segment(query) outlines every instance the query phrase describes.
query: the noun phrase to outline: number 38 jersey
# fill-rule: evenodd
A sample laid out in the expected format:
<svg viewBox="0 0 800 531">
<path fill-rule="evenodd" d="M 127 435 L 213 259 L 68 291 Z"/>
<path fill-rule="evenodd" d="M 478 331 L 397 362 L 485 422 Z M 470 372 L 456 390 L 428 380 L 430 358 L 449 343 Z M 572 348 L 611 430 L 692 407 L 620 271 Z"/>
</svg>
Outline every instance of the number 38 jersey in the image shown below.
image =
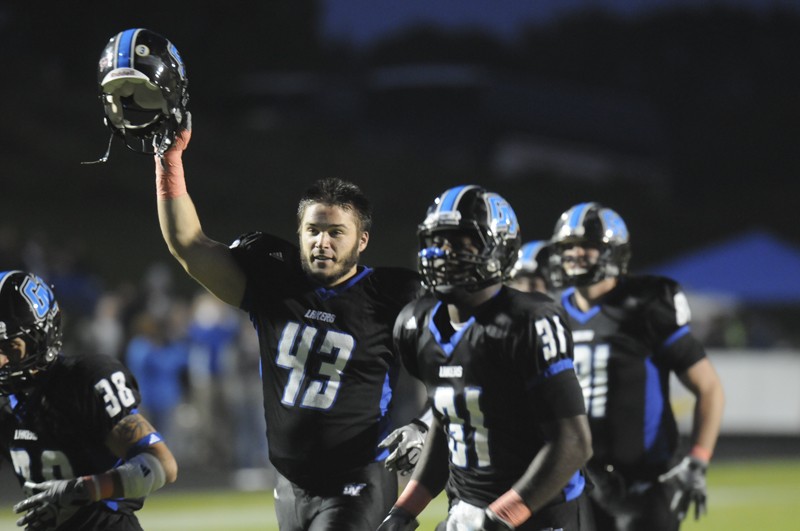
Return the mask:
<svg viewBox="0 0 800 531">
<path fill-rule="evenodd" d="M 674 281 L 663 277 L 645 276 L 621 277 L 618 285 L 601 300 L 601 304 L 584 313 L 574 305 L 574 287 L 562 293 L 561 301 L 567 312 L 575 343 L 575 366 L 582 387 L 593 438 L 593 463 L 612 465 L 632 478 L 649 479 L 663 471 L 676 448 L 678 440 L 676 424 L 669 401 L 669 372 L 681 373 L 705 356 L 704 349 L 690 333 L 690 311 L 685 296 Z"/>
<path fill-rule="evenodd" d="M 100 355 L 60 356 L 41 378 L 31 393 L 0 398 L 0 444 L 4 457 L 11 462 L 21 485 L 26 481 L 40 482 L 55 479 L 66 479 L 105 472 L 117 465 L 119 460 L 105 445 L 106 438 L 120 420 L 136 411 L 140 401 L 138 385 L 131 373 L 115 358 Z M 118 529 L 112 524 L 120 514 L 131 514 L 142 506 L 142 499 L 121 499 L 95 503 L 82 510 L 75 518 L 85 523 L 79 529 Z"/>
<path fill-rule="evenodd" d="M 522 476 L 545 443 L 541 427 L 544 422 L 585 414 L 581 391 L 573 369 L 572 341 L 563 310 L 545 295 L 522 293 L 504 286 L 496 296 L 479 307 L 462 329 L 453 331 L 446 305 L 431 297 L 425 297 L 406 306 L 396 322 L 394 333 L 398 350 L 409 372 L 424 382 L 435 414 L 447 433 L 450 452 L 448 491 L 451 495 L 477 506 L 486 506 L 506 491 Z M 578 471 L 554 503 L 575 499 L 583 490 L 584 478 Z"/>
<path fill-rule="evenodd" d="M 392 388 L 399 374 L 400 363 L 392 349 L 392 327 L 401 308 L 416 296 L 421 286 L 418 274 L 404 269 L 359 267 L 356 276 L 330 290 L 315 284 L 302 270 L 298 248 L 287 241 L 261 233 L 252 233 L 239 238 L 230 249 L 246 275 L 247 287 L 241 307 L 250 314 L 259 338 L 264 399 L 270 460 L 279 472 L 291 481 L 307 489 L 328 488 L 347 481 L 347 473 L 386 456 L 376 446 L 388 432 Z"/>
</svg>

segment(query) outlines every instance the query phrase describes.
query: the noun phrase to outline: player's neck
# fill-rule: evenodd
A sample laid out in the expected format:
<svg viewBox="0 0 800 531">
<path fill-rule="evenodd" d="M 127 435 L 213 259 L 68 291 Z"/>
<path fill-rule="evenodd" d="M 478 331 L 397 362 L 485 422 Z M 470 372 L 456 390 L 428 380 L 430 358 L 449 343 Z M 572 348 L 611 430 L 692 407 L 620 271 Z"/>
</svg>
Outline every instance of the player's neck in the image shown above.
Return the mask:
<svg viewBox="0 0 800 531">
<path fill-rule="evenodd" d="M 448 303 L 448 311 L 451 321 L 455 323 L 465 323 L 474 313 L 475 309 L 494 297 L 502 287 L 502 284 L 495 284 L 468 294 L 464 299 L 456 303 Z"/>
<path fill-rule="evenodd" d="M 613 289 L 617 284 L 617 277 L 610 277 L 588 286 L 580 286 L 575 289 L 575 301 L 577 306 L 581 311 L 586 312 L 599 303 L 600 299 Z"/>
</svg>

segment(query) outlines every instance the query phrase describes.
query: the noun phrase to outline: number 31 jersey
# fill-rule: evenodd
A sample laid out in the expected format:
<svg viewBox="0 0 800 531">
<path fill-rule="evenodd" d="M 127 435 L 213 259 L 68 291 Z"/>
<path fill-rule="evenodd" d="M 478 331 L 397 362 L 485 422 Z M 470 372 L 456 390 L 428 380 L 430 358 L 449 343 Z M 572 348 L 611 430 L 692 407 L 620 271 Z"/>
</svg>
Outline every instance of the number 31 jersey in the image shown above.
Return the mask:
<svg viewBox="0 0 800 531">
<path fill-rule="evenodd" d="M 407 269 L 359 267 L 356 276 L 329 290 L 314 283 L 302 270 L 298 248 L 287 241 L 261 233 L 251 233 L 240 238 L 231 247 L 234 257 L 245 273 L 248 282 L 241 308 L 248 311 L 257 331 L 260 345 L 264 399 L 270 459 L 277 470 L 291 481 L 305 488 L 330 487 L 345 481 L 347 473 L 384 457 L 376 446 L 388 432 L 389 422 L 388 413 L 400 365 L 392 347 L 392 327 L 401 308 L 416 296 L 421 286 L 418 275 Z"/>
<path fill-rule="evenodd" d="M 705 356 L 703 347 L 690 333 L 690 315 L 688 302 L 676 283 L 667 278 L 650 276 L 621 277 L 618 285 L 602 299 L 600 304 L 583 313 L 574 303 L 574 287 L 562 293 L 561 301 L 567 311 L 575 345 L 575 366 L 583 390 L 593 438 L 593 463 L 612 465 L 634 478 L 648 479 L 663 471 L 677 445 L 677 427 L 669 401 L 669 372 L 681 373 Z"/>
<path fill-rule="evenodd" d="M 433 411 L 447 433 L 450 452 L 448 491 L 460 499 L 478 506 L 486 506 L 506 491 L 522 476 L 545 443 L 541 428 L 543 423 L 584 414 L 585 410 L 580 389 L 573 368 L 571 338 L 562 308 L 542 294 L 528 294 L 504 287 L 494 298 L 481 305 L 460 331 L 453 331 L 446 306 L 431 296 L 408 305 L 397 319 L 394 334 L 398 350 L 409 372 L 424 382 Z M 581 494 L 584 484 L 583 476 L 578 471 L 555 502 L 570 500 Z"/>
</svg>

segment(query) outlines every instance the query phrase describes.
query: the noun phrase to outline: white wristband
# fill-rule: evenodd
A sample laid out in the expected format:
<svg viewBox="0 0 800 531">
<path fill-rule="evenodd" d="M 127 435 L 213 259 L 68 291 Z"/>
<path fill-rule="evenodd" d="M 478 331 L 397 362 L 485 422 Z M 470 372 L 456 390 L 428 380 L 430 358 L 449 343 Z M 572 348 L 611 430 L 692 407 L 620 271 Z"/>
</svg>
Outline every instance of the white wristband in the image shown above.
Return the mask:
<svg viewBox="0 0 800 531">
<path fill-rule="evenodd" d="M 129 460 L 115 469 L 119 476 L 123 489 L 123 494 L 125 498 L 138 498 L 145 497 L 155 491 L 164 486 L 166 482 L 166 476 L 163 467 L 158 459 L 148 452 L 142 452 Z"/>
</svg>

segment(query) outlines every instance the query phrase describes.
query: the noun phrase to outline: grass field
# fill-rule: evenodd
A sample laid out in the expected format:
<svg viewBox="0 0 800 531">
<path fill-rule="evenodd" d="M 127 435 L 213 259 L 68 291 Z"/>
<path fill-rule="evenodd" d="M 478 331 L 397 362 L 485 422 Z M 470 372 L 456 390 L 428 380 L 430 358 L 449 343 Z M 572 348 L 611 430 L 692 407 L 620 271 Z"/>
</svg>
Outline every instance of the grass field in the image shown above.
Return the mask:
<svg viewBox="0 0 800 531">
<path fill-rule="evenodd" d="M 780 461 L 734 462 L 717 463 L 709 470 L 709 513 L 700 522 L 688 521 L 681 530 L 716 531 L 757 530 L 773 530 L 777 531 L 800 530 L 797 515 L 800 498 L 800 461 Z M 267 531 L 278 530 L 269 492 L 244 492 L 226 491 L 188 492 L 167 488 L 151 497 L 139 514 L 143 528 L 147 531 Z M 446 513 L 444 498 L 438 498 L 420 517 L 420 531 L 432 530 Z M 13 530 L 16 517 L 7 506 L 0 515 L 0 530 Z"/>
</svg>

